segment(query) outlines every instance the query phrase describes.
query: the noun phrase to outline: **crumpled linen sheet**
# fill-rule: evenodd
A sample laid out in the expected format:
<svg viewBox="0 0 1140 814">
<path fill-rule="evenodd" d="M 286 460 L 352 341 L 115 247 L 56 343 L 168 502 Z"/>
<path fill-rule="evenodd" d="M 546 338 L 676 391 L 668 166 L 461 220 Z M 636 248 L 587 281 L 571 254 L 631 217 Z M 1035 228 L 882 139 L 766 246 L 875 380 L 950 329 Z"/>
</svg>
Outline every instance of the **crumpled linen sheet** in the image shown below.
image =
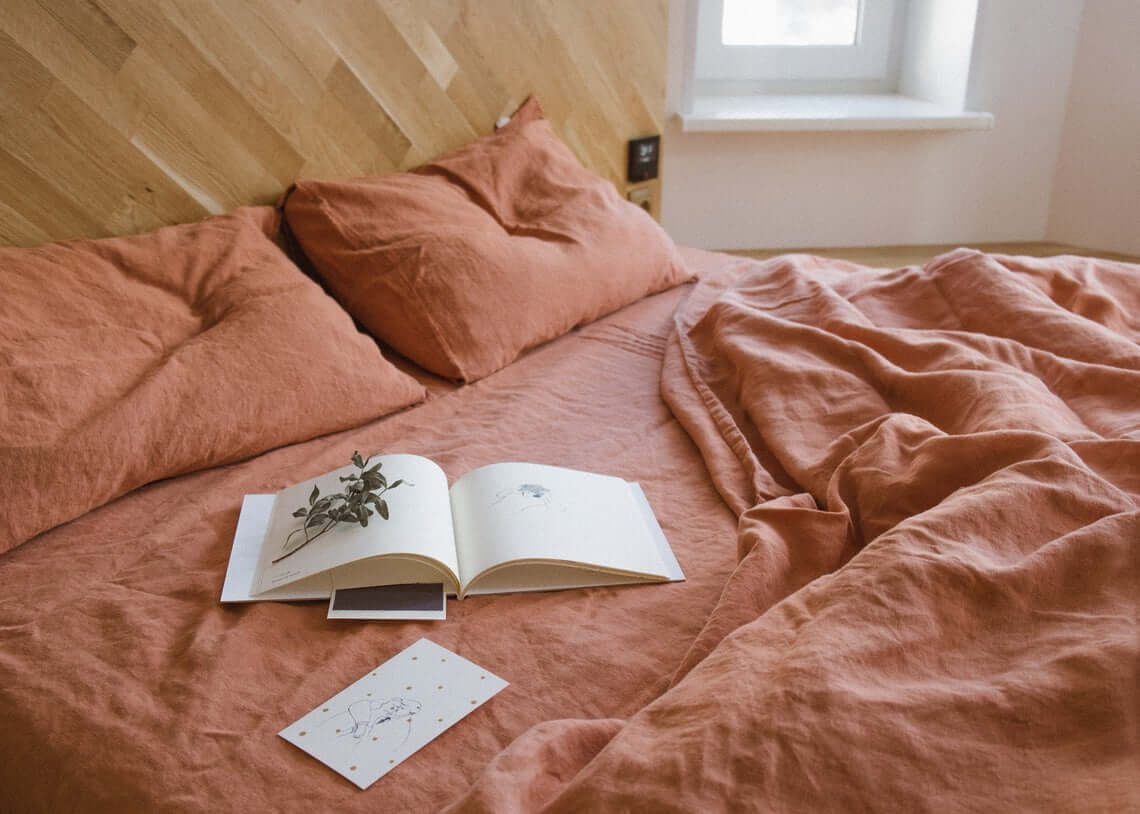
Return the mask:
<svg viewBox="0 0 1140 814">
<path fill-rule="evenodd" d="M 661 384 L 667 403 L 700 447 L 718 490 L 739 517 L 738 565 L 667 691 L 625 720 L 552 722 L 533 729 L 497 757 L 455 811 L 1114 811 L 1140 808 L 1140 267 L 1073 257 L 1038 260 L 958 250 L 918 267 L 882 271 L 806 256 L 723 262 L 679 309 Z"/>
</svg>

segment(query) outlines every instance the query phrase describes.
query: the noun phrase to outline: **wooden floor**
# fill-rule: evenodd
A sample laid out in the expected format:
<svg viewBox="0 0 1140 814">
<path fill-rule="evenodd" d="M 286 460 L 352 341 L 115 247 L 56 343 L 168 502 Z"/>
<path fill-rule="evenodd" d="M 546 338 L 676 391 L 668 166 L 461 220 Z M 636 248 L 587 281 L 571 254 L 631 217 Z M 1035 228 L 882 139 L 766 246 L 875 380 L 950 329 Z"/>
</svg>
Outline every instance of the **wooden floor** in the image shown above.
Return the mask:
<svg viewBox="0 0 1140 814">
<path fill-rule="evenodd" d="M 761 259 L 794 252 L 807 253 L 830 258 L 843 259 L 871 267 L 897 267 L 921 264 L 937 255 L 957 248 L 959 244 L 941 245 L 834 248 L 825 249 L 725 250 L 730 254 Z M 1140 257 L 1077 247 L 1065 244 L 1045 242 L 979 244 L 970 246 L 984 252 L 1042 257 L 1063 254 L 1071 254 L 1140 263 Z"/>
</svg>

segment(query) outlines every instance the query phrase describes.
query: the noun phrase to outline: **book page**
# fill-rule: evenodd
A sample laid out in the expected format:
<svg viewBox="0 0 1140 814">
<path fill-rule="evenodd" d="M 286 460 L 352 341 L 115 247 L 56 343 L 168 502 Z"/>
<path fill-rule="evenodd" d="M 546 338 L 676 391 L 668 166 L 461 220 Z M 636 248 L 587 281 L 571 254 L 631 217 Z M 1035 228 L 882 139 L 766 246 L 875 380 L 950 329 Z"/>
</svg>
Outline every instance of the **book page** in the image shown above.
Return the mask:
<svg viewBox="0 0 1140 814">
<path fill-rule="evenodd" d="M 462 586 L 467 587 L 481 574 L 510 562 L 557 561 L 575 563 L 611 572 L 667 578 L 668 571 L 626 482 L 617 478 L 538 464 L 506 463 L 489 465 L 470 472 L 453 485 L 451 495 Z"/>
<path fill-rule="evenodd" d="M 438 565 L 420 558 L 401 555 L 388 555 L 356 561 L 330 570 L 332 590 L 336 590 L 388 585 L 433 582 L 443 582 L 448 593 L 455 595 L 458 591 L 457 578 L 442 572 Z"/>
<path fill-rule="evenodd" d="M 329 598 L 334 590 L 331 573 L 321 573 L 257 595 L 257 570 L 262 547 L 271 519 L 275 495 L 246 495 L 243 500 L 220 600 L 223 604 L 262 601 L 293 601 Z"/>
<path fill-rule="evenodd" d="M 350 465 L 290 487 L 277 494 L 268 532 L 262 545 L 255 585 L 259 592 L 273 589 L 306 577 L 367 558 L 387 554 L 424 557 L 437 561 L 454 573 L 458 568 L 446 477 L 436 464 L 423 457 L 404 454 L 375 456 L 369 464 L 383 463 L 382 472 L 390 483 L 403 479 L 403 484 L 382 495 L 389 508 L 389 520 L 374 513 L 365 529 L 357 523 L 341 523 L 287 556 L 286 540 L 292 532 L 303 527 L 304 519 L 291 517 L 297 507 L 306 507 L 315 482 L 322 496 L 343 491 L 344 485 L 337 478 L 360 471 Z"/>
<path fill-rule="evenodd" d="M 645 579 L 622 574 L 604 572 L 548 563 L 535 564 L 516 564 L 496 570 L 477 580 L 467 591 L 467 595 L 559 590 L 577 588 L 645 584 Z M 685 576 L 670 547 L 646 497 L 637 483 L 627 483 L 650 536 L 655 542 L 669 581 L 683 581 Z"/>
</svg>

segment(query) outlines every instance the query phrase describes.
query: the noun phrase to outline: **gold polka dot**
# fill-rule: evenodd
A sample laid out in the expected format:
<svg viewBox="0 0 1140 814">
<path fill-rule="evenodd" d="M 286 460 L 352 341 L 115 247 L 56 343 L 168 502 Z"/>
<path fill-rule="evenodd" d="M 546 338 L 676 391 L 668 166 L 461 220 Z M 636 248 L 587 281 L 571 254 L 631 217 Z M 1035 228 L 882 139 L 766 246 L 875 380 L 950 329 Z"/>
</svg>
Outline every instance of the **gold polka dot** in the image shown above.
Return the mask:
<svg viewBox="0 0 1140 814">
<path fill-rule="evenodd" d="M 477 702 L 476 700 L 472 700 L 470 703 L 473 705 L 477 704 Z"/>
<path fill-rule="evenodd" d="M 377 741 L 378 739 L 378 737 L 377 736 L 373 736 L 372 739 L 372 741 Z"/>
<path fill-rule="evenodd" d="M 407 685 L 406 688 L 406 690 L 411 690 L 412 688 L 412 686 L 411 685 Z"/>
<path fill-rule="evenodd" d="M 436 719 L 438 722 L 442 722 L 444 719 L 441 717 L 440 717 Z"/>
<path fill-rule="evenodd" d="M 342 729 L 338 728 L 334 731 L 337 733 L 340 733 Z M 473 701 L 472 703 L 474 703 Z"/>
<path fill-rule="evenodd" d="M 411 658 L 412 660 L 416 660 L 419 658 L 416 656 L 412 656 Z"/>
<path fill-rule="evenodd" d="M 389 762 L 389 764 L 394 764 L 394 759 L 390 759 Z"/>
<path fill-rule="evenodd" d="M 327 707 L 322 709 L 322 712 L 327 712 L 328 710 L 328 708 Z"/>
<path fill-rule="evenodd" d="M 372 695 L 371 691 L 366 694 L 369 697 L 373 696 Z"/>
<path fill-rule="evenodd" d="M 350 771 L 355 771 L 357 768 L 358 767 L 354 765 L 350 767 Z"/>
<path fill-rule="evenodd" d="M 443 685 L 442 684 L 438 684 L 440 685 L 437 685 L 437 689 L 443 689 Z"/>
<path fill-rule="evenodd" d="M 483 680 L 487 677 L 485 675 L 481 675 L 480 678 L 482 680 Z"/>
<path fill-rule="evenodd" d="M 446 660 L 446 658 L 441 658 L 441 662 L 445 662 Z"/>
<path fill-rule="evenodd" d="M 306 735 L 306 731 L 303 730 L 298 733 L 299 736 L 303 736 Z"/>
</svg>

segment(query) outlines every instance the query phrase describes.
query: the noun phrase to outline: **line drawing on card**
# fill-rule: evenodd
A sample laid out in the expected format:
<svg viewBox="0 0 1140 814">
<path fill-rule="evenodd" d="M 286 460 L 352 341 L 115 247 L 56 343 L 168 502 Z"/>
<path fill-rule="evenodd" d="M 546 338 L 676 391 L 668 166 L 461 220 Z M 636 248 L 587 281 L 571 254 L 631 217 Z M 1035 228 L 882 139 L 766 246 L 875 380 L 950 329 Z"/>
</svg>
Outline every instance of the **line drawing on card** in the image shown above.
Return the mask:
<svg viewBox="0 0 1140 814">
<path fill-rule="evenodd" d="M 318 727 L 322 729 L 332 726 L 335 734 L 339 738 L 352 737 L 355 747 L 363 743 L 378 743 L 394 749 L 403 744 L 410 735 L 413 720 L 422 708 L 422 703 L 414 698 L 394 697 L 380 702 L 368 698 L 361 698 L 352 702 L 342 711 L 327 718 Z"/>
</svg>

